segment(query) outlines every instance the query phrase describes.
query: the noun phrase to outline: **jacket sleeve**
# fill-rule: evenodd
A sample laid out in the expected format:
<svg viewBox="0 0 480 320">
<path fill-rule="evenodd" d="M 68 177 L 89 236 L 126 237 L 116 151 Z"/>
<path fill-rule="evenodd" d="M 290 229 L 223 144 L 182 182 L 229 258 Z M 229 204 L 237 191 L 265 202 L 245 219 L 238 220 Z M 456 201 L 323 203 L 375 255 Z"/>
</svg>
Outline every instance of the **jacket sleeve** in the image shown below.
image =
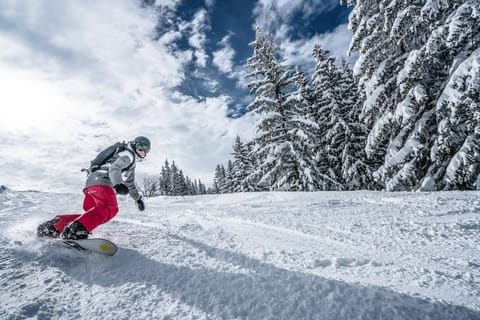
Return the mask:
<svg viewBox="0 0 480 320">
<path fill-rule="evenodd" d="M 135 180 L 135 168 L 133 168 L 128 171 L 128 175 L 125 181 L 125 185 L 128 187 L 129 191 L 129 195 L 136 201 L 141 198 L 140 194 L 139 193 L 134 180 Z"/>
<path fill-rule="evenodd" d="M 135 184 L 135 165 L 123 174 L 126 176 L 125 180 L 123 179 L 122 170 L 128 167 L 134 160 L 133 156 L 127 151 L 119 153 L 117 158 L 111 165 L 109 169 L 109 177 L 112 184 L 114 186 L 121 183 L 125 184 L 128 187 L 130 196 L 136 201 L 141 198 Z"/>
</svg>

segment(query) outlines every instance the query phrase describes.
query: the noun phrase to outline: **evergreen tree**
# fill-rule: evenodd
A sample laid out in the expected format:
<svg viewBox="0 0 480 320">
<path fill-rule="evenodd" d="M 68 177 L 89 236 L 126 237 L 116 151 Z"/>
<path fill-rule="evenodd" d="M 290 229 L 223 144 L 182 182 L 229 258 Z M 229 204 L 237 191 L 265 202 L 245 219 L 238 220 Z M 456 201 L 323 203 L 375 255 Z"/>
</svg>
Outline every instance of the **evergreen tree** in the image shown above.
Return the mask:
<svg viewBox="0 0 480 320">
<path fill-rule="evenodd" d="M 261 159 L 256 158 L 256 143 L 255 139 L 249 141 L 244 143 L 245 148 L 248 156 L 247 157 L 251 170 L 247 170 L 248 174 L 244 182 L 246 190 L 251 191 L 265 191 L 269 189 L 263 186 L 259 183 L 260 176 L 255 174 L 255 169 L 260 165 Z"/>
<path fill-rule="evenodd" d="M 295 164 L 297 155 L 292 144 L 289 122 L 296 117 L 292 114 L 296 111 L 292 107 L 292 101 L 289 97 L 292 90 L 292 80 L 288 67 L 278 57 L 277 48 L 271 35 L 265 35 L 262 29 L 257 27 L 255 41 L 250 44 L 254 49 L 253 55 L 247 61 L 247 68 L 252 71 L 246 77 L 251 80 L 248 84 L 251 94 L 255 95 L 254 101 L 248 106 L 248 110 L 255 110 L 261 117 L 260 121 L 257 126 L 257 134 L 254 140 L 254 147 L 251 153 L 256 165 L 248 180 L 257 182 L 257 189 L 282 190 L 298 189 L 299 169 Z"/>
<path fill-rule="evenodd" d="M 226 193 L 226 187 L 225 189 L 226 181 L 226 173 L 225 169 L 223 165 L 217 165 L 215 172 L 214 179 L 214 192 L 218 194 L 221 193 Z"/>
<path fill-rule="evenodd" d="M 441 93 L 435 107 L 435 114 L 438 125 L 437 130 L 437 135 L 430 153 L 432 162 L 422 186 L 423 190 L 460 189 L 478 189 L 479 164 L 478 145 L 478 131 L 480 103 L 480 3 L 476 1 L 462 1 L 450 7 L 435 11 L 431 7 L 427 10 L 428 16 L 433 21 L 444 20 L 430 37 L 425 47 L 424 52 L 438 59 L 440 57 L 446 61 L 444 78 L 448 79 L 446 85 L 440 85 Z"/>
<path fill-rule="evenodd" d="M 319 127 L 315 120 L 315 113 L 312 107 L 314 100 L 313 92 L 310 84 L 304 73 L 297 66 L 293 78 L 293 83 L 295 91 L 289 96 L 286 102 L 288 108 L 286 110 L 286 123 L 287 133 L 286 144 L 288 148 L 288 157 L 285 157 L 285 162 L 284 169 L 287 170 L 284 175 L 285 182 L 289 185 L 289 189 L 293 191 L 312 191 L 317 188 L 316 181 L 318 178 L 315 160 L 315 153 L 318 143 L 318 133 Z"/>
<path fill-rule="evenodd" d="M 252 171 L 252 163 L 247 146 L 242 142 L 241 138 L 237 135 L 235 142 L 233 146 L 233 151 L 232 155 L 234 160 L 233 159 L 232 180 L 232 192 L 238 192 L 253 191 L 249 186 L 247 178 Z"/>
<path fill-rule="evenodd" d="M 202 183 L 200 179 L 198 181 L 198 187 L 199 193 L 197 194 L 207 194 L 207 190 L 206 186 Z"/>
<path fill-rule="evenodd" d="M 233 163 L 230 159 L 229 161 L 228 159 L 227 166 L 225 173 L 225 178 L 224 193 L 230 193 L 234 192 L 233 189 L 234 188 L 233 183 L 233 176 L 234 172 Z"/>
<path fill-rule="evenodd" d="M 399 93 L 400 89 L 397 78 L 407 58 L 407 53 L 417 48 L 425 37 L 425 32 L 428 28 L 428 24 L 419 19 L 422 1 L 409 2 L 393 1 L 379 1 L 375 3 L 368 1 L 347 1 L 355 6 L 350 18 L 349 26 L 354 33 L 350 47 L 349 52 L 359 51 L 360 55 L 355 65 L 355 75 L 359 78 L 360 98 L 364 101 L 362 118 L 369 129 L 369 133 L 366 146 L 367 155 L 377 170 L 375 175 L 379 182 L 386 185 L 388 190 L 409 189 L 417 180 L 410 175 L 414 167 L 424 161 L 425 149 L 417 148 L 418 153 L 409 155 L 406 149 L 402 156 L 390 157 L 399 151 L 409 135 L 413 138 L 409 145 L 423 146 L 422 142 L 430 129 L 428 119 L 424 118 L 426 125 L 421 128 L 425 131 L 414 133 L 412 130 L 417 120 L 421 118 L 426 109 L 411 105 L 411 112 L 409 117 L 404 118 L 398 117 L 402 112 L 396 112 L 397 105 L 403 100 Z M 416 103 L 422 104 L 429 103 L 427 99 L 421 98 L 421 102 Z M 397 163 L 391 161 L 400 158 Z M 401 172 L 400 176 L 394 177 Z"/>
<path fill-rule="evenodd" d="M 162 167 L 160 175 L 157 183 L 160 196 L 161 195 L 173 196 L 184 195 L 193 195 L 200 194 L 200 186 L 197 185 L 196 181 L 192 182 L 192 181 L 188 176 L 184 175 L 183 171 L 179 169 L 175 162 L 170 165 L 167 159 Z M 201 187 L 205 189 L 205 185 Z"/>
<path fill-rule="evenodd" d="M 179 171 L 175 163 L 175 161 L 173 161 L 171 165 L 170 175 L 169 180 L 170 180 L 170 184 L 169 195 L 171 195 L 175 196 L 180 194 Z"/>
<path fill-rule="evenodd" d="M 360 55 L 354 68 L 355 74 L 359 79 L 359 88 L 364 101 L 363 118 L 370 129 L 366 146 L 367 155 L 376 165 L 375 177 L 386 186 L 387 190 L 412 190 L 420 188 L 441 188 L 445 181 L 442 174 L 445 170 L 446 159 L 441 159 L 446 154 L 435 152 L 434 142 L 443 129 L 437 125 L 442 122 L 442 107 L 458 105 L 456 101 L 445 104 L 439 98 L 452 75 L 461 64 L 475 53 L 479 46 L 479 1 L 454 1 L 426 0 L 409 2 L 405 1 L 347 1 L 355 7 L 350 17 L 350 27 L 354 34 L 349 51 L 358 51 Z M 469 83 L 475 83 L 478 76 L 469 79 Z M 432 155 L 439 155 L 439 159 L 431 159 Z"/>
<path fill-rule="evenodd" d="M 338 149 L 342 141 L 335 141 L 334 127 L 338 125 L 337 118 L 338 109 L 340 108 L 338 98 L 337 84 L 339 79 L 339 74 L 335 65 L 335 60 L 327 50 L 323 50 L 319 45 L 316 45 L 313 53 L 316 63 L 315 70 L 313 76 L 313 86 L 316 112 L 315 116 L 315 120 L 319 127 L 318 135 L 319 139 L 319 144 L 316 150 L 315 149 L 318 174 L 317 183 L 320 190 L 342 190 L 343 186 L 341 182 L 341 174 L 338 166 L 340 162 L 337 157 L 341 155 Z"/>
<path fill-rule="evenodd" d="M 477 182 L 480 172 L 480 155 L 479 151 L 480 115 L 480 49 L 476 57 L 465 60 L 461 67 L 457 68 L 457 72 L 451 77 L 443 96 L 438 100 L 437 115 L 439 120 L 438 134 L 431 152 L 433 163 L 429 171 L 429 175 L 424 184 L 425 189 L 433 189 L 429 184 L 434 184 L 436 189 L 479 189 Z M 470 81 L 476 74 L 478 78 L 476 84 Z"/>
<path fill-rule="evenodd" d="M 367 129 L 365 125 L 360 122 L 360 108 L 361 104 L 358 97 L 357 90 L 357 86 L 351 69 L 346 61 L 342 60 L 339 70 L 339 80 L 338 87 L 340 105 L 344 108 L 343 112 L 340 116 L 344 121 L 344 132 L 336 132 L 344 135 L 340 161 L 341 165 L 341 177 L 345 190 L 372 189 L 378 188 L 373 179 L 372 171 L 368 163 L 364 149 L 366 141 Z"/>
<path fill-rule="evenodd" d="M 171 182 L 170 177 L 171 173 L 169 164 L 168 159 L 167 159 L 162 167 L 159 181 L 159 185 L 160 193 L 163 195 L 169 195 L 169 192 L 171 188 L 170 184 Z"/>
<path fill-rule="evenodd" d="M 189 189 L 187 181 L 188 177 L 185 177 L 182 170 L 179 170 L 177 184 L 177 195 L 179 195 L 184 196 L 189 194 Z"/>
<path fill-rule="evenodd" d="M 195 181 L 188 181 L 190 182 L 189 193 L 192 195 L 198 195 L 200 194 L 198 185 L 197 180 L 193 180 Z"/>
</svg>

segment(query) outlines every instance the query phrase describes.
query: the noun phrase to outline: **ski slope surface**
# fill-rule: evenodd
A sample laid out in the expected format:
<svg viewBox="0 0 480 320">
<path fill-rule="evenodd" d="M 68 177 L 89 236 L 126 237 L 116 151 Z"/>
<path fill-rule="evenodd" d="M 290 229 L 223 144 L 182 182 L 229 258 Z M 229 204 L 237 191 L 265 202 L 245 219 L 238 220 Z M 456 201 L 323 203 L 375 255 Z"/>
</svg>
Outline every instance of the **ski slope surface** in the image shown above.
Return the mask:
<svg viewBox="0 0 480 320">
<path fill-rule="evenodd" d="M 0 319 L 297 319 L 480 319 L 480 192 L 393 193 L 375 192 L 256 193 L 179 197 L 162 197 L 146 199 L 146 211 L 138 212 L 131 198 L 119 196 L 120 213 L 112 221 L 95 229 L 93 236 L 113 240 L 120 248 L 114 257 L 83 253 L 59 247 L 52 241 L 37 239 L 34 234 L 37 225 L 57 214 L 81 212 L 82 194 L 61 194 L 4 190 L 0 195 Z"/>
</svg>

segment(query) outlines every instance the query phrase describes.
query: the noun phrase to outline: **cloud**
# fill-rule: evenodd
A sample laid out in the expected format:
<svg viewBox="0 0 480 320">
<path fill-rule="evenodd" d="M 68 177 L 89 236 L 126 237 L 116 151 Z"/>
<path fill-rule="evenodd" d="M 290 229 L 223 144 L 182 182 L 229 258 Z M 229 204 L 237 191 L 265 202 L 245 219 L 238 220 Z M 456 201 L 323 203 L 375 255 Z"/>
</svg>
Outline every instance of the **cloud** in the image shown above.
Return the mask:
<svg viewBox="0 0 480 320">
<path fill-rule="evenodd" d="M 232 72 L 234 67 L 234 63 L 235 51 L 231 46 L 229 42 L 231 36 L 227 35 L 218 43 L 223 47 L 213 53 L 213 64 L 223 73 L 228 74 Z"/>
<path fill-rule="evenodd" d="M 125 77 L 135 74 L 128 83 L 128 88 L 146 86 L 151 86 L 153 80 L 158 84 L 173 87 L 181 81 L 180 72 L 181 64 L 157 43 L 149 41 L 157 20 L 151 11 L 137 7 L 133 1 L 119 1 L 115 7 L 107 1 L 70 1 L 66 3 L 62 1 L 37 1 L 33 6 L 27 1 L 5 1 L 0 3 L 1 24 L 0 29 L 3 38 L 7 39 L 10 50 L 3 51 L 0 56 L 4 60 L 19 67 L 40 70 L 62 78 L 67 72 L 73 72 L 87 80 L 110 87 L 120 87 L 125 85 Z M 165 61 L 161 67 L 156 61 Z M 54 15 L 55 10 L 60 13 Z"/>
<path fill-rule="evenodd" d="M 213 64 L 219 71 L 223 73 L 229 78 L 235 80 L 236 87 L 243 90 L 247 89 L 247 85 L 249 81 L 246 77 L 248 72 L 243 65 L 235 65 L 235 57 L 236 53 L 231 45 L 230 40 L 233 34 L 234 33 L 229 33 L 218 43 L 221 48 L 219 50 L 212 52 L 213 60 Z"/>
<path fill-rule="evenodd" d="M 319 14 L 325 11 L 327 11 L 339 5 L 339 0 L 258 0 L 253 12 L 256 19 L 256 24 L 260 26 L 270 33 L 276 33 L 276 31 L 287 28 L 290 24 L 291 20 L 297 13 L 302 12 L 303 16 L 306 18 L 314 14 Z"/>
<path fill-rule="evenodd" d="M 221 96 L 213 98 L 207 98 L 202 103 L 194 98 L 176 94 L 176 98 L 180 101 L 175 105 L 171 104 L 160 109 L 150 111 L 161 118 L 166 117 L 175 118 L 176 122 L 161 122 L 161 126 L 154 125 L 143 128 L 148 132 L 161 132 L 162 149 L 169 150 L 169 158 L 175 160 L 183 168 L 190 168 L 185 172 L 192 177 L 200 177 L 205 181 L 206 176 L 201 172 L 214 173 L 209 171 L 212 163 L 219 163 L 219 159 L 228 159 L 235 136 L 239 131 L 244 138 L 251 138 L 253 134 L 253 128 L 255 121 L 255 115 L 250 115 L 240 119 L 233 119 L 225 117 L 228 111 L 227 107 L 230 102 L 230 98 L 226 96 Z M 158 150 L 160 155 L 164 150 Z M 205 182 L 210 183 L 210 179 Z"/>
<path fill-rule="evenodd" d="M 331 10 L 339 5 L 339 0 L 259 0 L 254 9 L 254 13 L 256 24 L 262 27 L 268 32 L 273 34 L 278 43 L 282 54 L 289 64 L 302 66 L 313 63 L 312 52 L 315 44 L 319 44 L 330 51 L 333 56 L 347 58 L 347 50 L 352 36 L 351 32 L 347 29 L 347 25 L 339 25 L 331 32 L 316 35 L 296 40 L 292 40 L 290 35 L 294 27 L 292 21 L 300 12 L 304 20 L 313 15 L 318 15 Z"/>
<path fill-rule="evenodd" d="M 182 0 L 155 0 L 154 5 L 158 7 L 162 6 L 165 7 L 171 7 L 173 8 L 177 6 Z"/>
<path fill-rule="evenodd" d="M 322 46 L 322 48 L 329 50 L 332 56 L 339 58 L 344 58 L 348 60 L 347 51 L 352 35 L 351 31 L 348 29 L 346 24 L 336 27 L 332 32 L 316 35 L 311 38 L 307 38 L 294 41 L 289 39 L 280 42 L 280 48 L 286 60 L 292 65 L 297 65 L 312 64 L 314 60 L 312 56 L 314 46 L 318 44 Z"/>
<path fill-rule="evenodd" d="M 196 59 L 196 64 L 201 67 L 205 68 L 207 63 L 208 57 L 205 48 L 206 40 L 207 42 L 205 31 L 210 28 L 209 23 L 208 12 L 204 9 L 200 9 L 202 10 L 197 11 L 193 19 L 189 25 L 191 32 L 190 36 L 188 40 L 189 44 L 194 48 L 194 55 Z"/>
<path fill-rule="evenodd" d="M 153 40 L 158 20 L 155 8 L 139 6 L 136 0 L 107 1 L 103 0 L 74 1 L 52 0 L 25 1 L 1 0 L 0 6 L 0 85 L 2 89 L 0 119 L 0 149 L 9 151 L 0 153 L 1 184 L 20 189 L 38 189 L 56 191 L 80 191 L 85 177 L 79 170 L 87 165 L 99 149 L 119 140 L 129 140 L 138 135 L 145 135 L 152 139 L 152 151 L 146 162 L 137 167 L 139 174 L 158 173 L 166 157 L 175 160 L 190 178 L 200 178 L 209 184 L 216 164 L 228 158 L 236 133 L 241 132 L 247 136 L 254 130 L 252 118 L 231 119 L 226 116 L 229 97 L 221 96 L 201 101 L 181 95 L 175 88 L 185 79 L 184 65 L 194 57 L 202 64 L 203 37 L 190 37 L 195 50 L 172 51 L 170 46 L 182 35 L 183 28 L 163 35 L 159 40 Z M 192 22 L 190 30 L 201 33 L 208 23 L 200 11 Z"/>
<path fill-rule="evenodd" d="M 205 0 L 205 5 L 206 3 L 207 8 L 211 9 L 212 8 L 215 6 L 216 0 Z"/>
</svg>

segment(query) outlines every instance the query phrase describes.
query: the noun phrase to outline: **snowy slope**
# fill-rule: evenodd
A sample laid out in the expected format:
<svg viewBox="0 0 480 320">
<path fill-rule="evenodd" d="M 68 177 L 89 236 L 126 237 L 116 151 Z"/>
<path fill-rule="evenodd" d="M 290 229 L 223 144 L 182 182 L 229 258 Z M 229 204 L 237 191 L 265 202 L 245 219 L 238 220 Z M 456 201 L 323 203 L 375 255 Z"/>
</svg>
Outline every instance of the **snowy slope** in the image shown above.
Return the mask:
<svg viewBox="0 0 480 320">
<path fill-rule="evenodd" d="M 147 211 L 139 213 L 130 199 L 123 197 L 119 200 L 121 211 L 113 221 L 96 229 L 94 235 L 111 239 L 119 245 L 119 252 L 113 257 L 83 254 L 55 246 L 50 241 L 38 241 L 33 234 L 37 224 L 55 214 L 78 212 L 82 202 L 81 195 L 5 191 L 0 197 L 0 319 L 441 319 L 480 319 L 480 192 L 404 193 L 359 192 L 283 193 L 257 193 L 147 199 Z"/>
</svg>

